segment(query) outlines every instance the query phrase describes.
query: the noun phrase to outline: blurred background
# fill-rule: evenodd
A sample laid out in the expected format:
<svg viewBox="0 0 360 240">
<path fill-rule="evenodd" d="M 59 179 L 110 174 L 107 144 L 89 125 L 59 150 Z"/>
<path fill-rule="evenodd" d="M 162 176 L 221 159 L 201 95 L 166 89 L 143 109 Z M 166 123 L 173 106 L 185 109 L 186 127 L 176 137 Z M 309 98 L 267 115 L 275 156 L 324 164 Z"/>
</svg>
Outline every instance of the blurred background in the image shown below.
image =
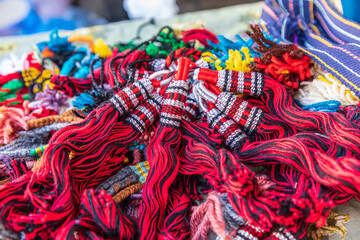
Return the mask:
<svg viewBox="0 0 360 240">
<path fill-rule="evenodd" d="M 76 28 L 105 24 L 111 22 L 133 19 L 168 18 L 179 13 L 183 13 L 222 7 L 245 3 L 256 2 L 260 0 L 155 0 L 0 0 L 0 36 L 30 34 L 39 32 L 48 31 L 56 27 L 65 30 L 72 30 Z"/>
</svg>

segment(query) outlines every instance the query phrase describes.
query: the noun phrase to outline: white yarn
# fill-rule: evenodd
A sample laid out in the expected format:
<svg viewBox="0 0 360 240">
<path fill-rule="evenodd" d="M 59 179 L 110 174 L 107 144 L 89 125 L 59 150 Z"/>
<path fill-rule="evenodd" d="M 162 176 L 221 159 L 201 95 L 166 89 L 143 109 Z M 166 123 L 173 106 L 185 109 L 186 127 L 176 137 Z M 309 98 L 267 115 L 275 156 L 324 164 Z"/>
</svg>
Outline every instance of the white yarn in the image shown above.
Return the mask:
<svg viewBox="0 0 360 240">
<path fill-rule="evenodd" d="M 27 56 L 28 55 L 24 54 L 19 58 L 13 53 L 10 53 L 9 58 L 6 58 L 0 62 L 0 73 L 1 75 L 5 75 L 16 72 L 24 70 L 24 62 Z"/>
<path fill-rule="evenodd" d="M 342 106 L 353 105 L 358 103 L 359 99 L 353 92 L 334 77 L 330 74 L 318 68 L 314 71 L 315 79 L 311 82 L 302 82 L 298 94 L 294 97 L 303 105 L 309 105 L 320 102 L 331 100 L 336 100 L 340 102 Z"/>
</svg>

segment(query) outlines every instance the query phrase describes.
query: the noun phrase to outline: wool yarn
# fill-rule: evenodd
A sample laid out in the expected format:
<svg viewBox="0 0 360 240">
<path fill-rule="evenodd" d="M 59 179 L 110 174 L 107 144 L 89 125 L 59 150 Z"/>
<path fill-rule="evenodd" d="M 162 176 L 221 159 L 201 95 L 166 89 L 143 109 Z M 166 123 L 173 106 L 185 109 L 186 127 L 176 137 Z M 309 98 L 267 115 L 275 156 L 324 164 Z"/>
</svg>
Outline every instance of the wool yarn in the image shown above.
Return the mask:
<svg viewBox="0 0 360 240">
<path fill-rule="evenodd" d="M 191 239 L 199 239 L 201 236 L 201 239 L 207 239 L 207 231 L 211 228 L 215 232 L 217 236 L 221 237 L 223 239 L 230 239 L 226 236 L 225 229 L 225 224 L 223 219 L 221 207 L 221 203 L 219 199 L 214 192 L 209 192 L 206 202 L 197 207 L 194 207 L 190 222 L 191 228 Z"/>
<path fill-rule="evenodd" d="M 37 44 L 36 49 L 23 57 L 24 68 L 15 67 L 12 72 L 0 71 L 0 121 L 0 237 L 35 239 L 294 239 L 318 238 L 327 234 L 328 219 L 336 219 L 332 209 L 353 199 L 359 199 L 360 107 L 356 91 L 337 74 L 315 62 L 310 51 L 301 47 L 304 37 L 292 44 L 267 33 L 263 25 L 250 25 L 250 31 L 231 40 L 200 27 L 183 31 L 165 27 L 150 39 L 139 43 L 140 27 L 136 38 L 128 43 L 107 44 L 104 40 L 80 36 L 61 37 L 57 31 L 51 32 L 49 40 Z M 75 42 L 87 43 L 85 47 L 76 47 Z M 339 234 L 344 237 L 344 226 L 342 222 Z M 269 31 L 274 31 L 273 22 L 269 21 Z M 317 12 L 323 3 L 315 3 Z M 343 41 L 347 40 L 334 33 L 335 37 Z M 266 7 L 263 14 L 265 20 L 268 13 Z"/>
<path fill-rule="evenodd" d="M 11 141 L 15 139 L 18 132 L 22 130 L 27 130 L 28 128 L 27 124 L 26 123 L 26 113 L 22 109 L 11 107 L 0 107 L 0 134 L 1 138 L 0 139 L 0 143 L 1 145 L 10 143 Z"/>
<path fill-rule="evenodd" d="M 359 98 L 349 89 L 346 87 L 329 73 L 324 73 L 323 71 L 322 75 L 318 75 L 312 82 L 304 82 L 300 84 L 302 87 L 299 92 L 295 97 L 302 105 L 309 105 L 324 101 L 333 100 L 340 101 L 341 105 L 344 106 L 357 104 Z"/>
<path fill-rule="evenodd" d="M 147 154 L 148 162 L 150 159 L 149 180 L 144 184 L 143 195 L 144 200 L 140 210 L 140 223 L 143 227 L 141 230 L 141 239 L 152 237 L 160 230 L 160 226 L 155 223 L 161 222 L 165 211 L 168 194 L 167 192 L 176 175 L 180 165 L 175 152 L 179 150 L 180 132 L 178 129 L 181 123 L 183 109 L 187 95 L 188 86 L 187 79 L 191 60 L 188 58 L 180 58 L 177 79 L 171 82 L 166 89 L 163 106 L 160 115 L 160 122 L 152 141 L 150 142 Z M 154 198 L 158 200 L 150 204 L 148 199 Z M 153 158 L 158 161 L 153 162 Z"/>
</svg>

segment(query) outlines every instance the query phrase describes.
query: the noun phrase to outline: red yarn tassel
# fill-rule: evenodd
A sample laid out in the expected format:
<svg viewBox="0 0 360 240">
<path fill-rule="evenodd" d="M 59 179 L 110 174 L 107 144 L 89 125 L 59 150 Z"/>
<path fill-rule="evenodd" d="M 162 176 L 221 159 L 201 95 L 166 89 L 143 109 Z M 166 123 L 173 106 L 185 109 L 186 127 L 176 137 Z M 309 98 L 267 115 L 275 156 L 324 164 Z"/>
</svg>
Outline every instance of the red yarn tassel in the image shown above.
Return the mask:
<svg viewBox="0 0 360 240">
<path fill-rule="evenodd" d="M 58 234 L 55 239 L 59 240 L 64 239 L 130 239 L 135 239 L 138 235 L 138 225 L 136 220 L 132 217 L 122 212 L 118 205 L 114 201 L 109 194 L 106 194 L 105 190 L 96 191 L 90 189 L 84 191 L 81 200 L 81 214 L 79 218 L 70 222 Z M 76 234 L 78 238 L 74 235 Z"/>
<path fill-rule="evenodd" d="M 70 77 L 57 75 L 53 75 L 50 80 L 56 90 L 63 92 L 72 98 L 75 94 L 79 94 L 85 92 L 85 90 L 87 90 L 91 89 L 92 85 L 92 80 L 93 79 L 89 78 L 78 79 Z"/>
<path fill-rule="evenodd" d="M 334 113 L 316 112 L 306 111 L 295 105 L 291 96 L 281 84 L 271 78 L 266 76 L 265 78 L 264 93 L 261 97 L 266 104 L 271 113 L 275 114 L 289 124 L 293 125 L 297 129 L 303 131 L 317 131 L 328 136 L 335 142 L 347 148 L 352 151 L 358 156 L 360 156 L 360 128 L 358 126 L 347 119 L 340 113 Z"/>
<path fill-rule="evenodd" d="M 23 181 L 15 182 L 16 191 L 20 191 L 23 196 L 18 201 L 13 198 L 18 194 L 8 195 L 0 200 L 0 207 L 4 208 L 5 203 L 11 213 L 7 222 L 8 227 L 17 231 L 24 231 L 30 237 L 34 237 L 38 236 L 44 239 L 55 236 L 59 230 L 78 214 L 76 191 L 72 188 L 74 183 L 72 176 L 77 171 L 83 171 L 83 164 L 78 168 L 74 168 L 75 160 L 82 159 L 76 157 L 78 153 L 86 155 L 86 179 L 96 178 L 98 169 L 105 165 L 104 161 L 106 154 L 110 149 L 103 148 L 104 156 L 98 150 L 107 145 L 102 143 L 108 138 L 117 122 L 118 117 L 128 112 L 140 103 L 139 102 L 149 97 L 153 90 L 152 83 L 148 80 L 141 80 L 118 92 L 114 97 L 94 111 L 82 122 L 68 126 L 54 134 L 44 154 L 42 163 L 38 170 L 32 175 L 30 181 L 30 174 L 26 174 L 27 178 L 20 177 Z M 8 192 L 13 185 L 5 185 L 1 191 L 3 193 Z M 28 207 L 24 208 L 15 207 L 24 204 Z M 49 229 L 59 229 L 56 231 L 49 231 Z M 14 208 L 18 209 L 15 212 L 10 210 Z"/>
<path fill-rule="evenodd" d="M 269 230 L 273 227 L 273 223 L 275 216 L 275 211 L 278 207 L 276 196 L 261 196 L 262 192 L 260 188 L 254 179 L 254 173 L 249 170 L 246 166 L 237 161 L 234 155 L 230 152 L 224 149 L 218 149 L 199 142 L 190 140 L 185 148 L 184 157 L 181 161 L 181 174 L 193 175 L 193 174 L 202 176 L 210 183 L 214 190 L 228 194 L 228 199 L 232 206 L 239 215 L 246 219 L 247 222 L 263 229 Z"/>
<path fill-rule="evenodd" d="M 177 181 L 176 185 L 171 189 L 168 203 L 168 207 L 166 213 L 166 217 L 164 218 L 164 222 L 162 228 L 162 232 L 158 233 L 156 238 L 164 240 L 167 239 L 175 239 L 173 240 L 182 239 L 187 239 L 190 233 L 189 218 L 191 204 L 191 200 L 189 196 L 184 192 L 184 183 L 181 181 Z"/>
<path fill-rule="evenodd" d="M 238 159 L 249 166 L 254 166 L 283 163 L 291 166 L 301 172 L 310 176 L 323 185 L 338 191 L 345 193 L 358 195 L 360 192 L 360 182 L 357 177 L 360 172 L 360 162 L 351 157 L 342 157 L 337 160 L 332 156 L 340 149 L 332 145 L 332 141 L 313 133 L 300 133 L 289 138 L 277 139 L 249 144 L 235 151 Z"/>
<path fill-rule="evenodd" d="M 183 110 L 187 95 L 188 87 L 187 79 L 191 60 L 187 58 L 180 58 L 177 73 L 177 78 L 170 83 L 166 90 L 164 101 L 161 111 L 159 127 L 156 130 L 155 135 L 150 142 L 147 153 L 147 157 L 150 167 L 148 177 L 143 189 L 143 197 L 144 201 L 140 208 L 140 213 L 141 239 L 156 239 L 156 233 L 162 230 L 165 212 L 168 203 L 169 193 L 169 189 L 177 175 L 180 164 L 178 153 L 180 147 L 181 137 L 180 128 Z"/>
</svg>

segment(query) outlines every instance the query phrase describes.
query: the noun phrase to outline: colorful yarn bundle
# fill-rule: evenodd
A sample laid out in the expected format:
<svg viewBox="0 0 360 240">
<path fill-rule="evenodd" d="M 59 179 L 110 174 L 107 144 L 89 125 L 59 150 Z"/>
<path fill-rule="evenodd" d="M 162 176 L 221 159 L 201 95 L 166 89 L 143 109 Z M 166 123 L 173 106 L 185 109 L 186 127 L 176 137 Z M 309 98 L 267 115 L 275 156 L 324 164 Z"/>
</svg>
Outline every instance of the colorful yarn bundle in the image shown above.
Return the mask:
<svg viewBox="0 0 360 240">
<path fill-rule="evenodd" d="M 360 95 L 359 80 L 359 67 L 358 60 L 359 56 L 358 45 L 360 41 L 360 32 L 359 23 L 347 19 L 333 6 L 332 1 L 324 0 L 309 1 L 275 0 L 265 0 L 261 20 L 261 28 L 270 35 L 287 44 L 293 43 L 310 57 L 325 70 L 330 73 L 358 96 Z"/>
<path fill-rule="evenodd" d="M 0 238 L 19 239 L 284 239 L 318 239 L 322 235 L 338 232 L 344 239 L 344 219 L 334 213 L 332 209 L 353 199 L 359 199 L 360 187 L 360 142 L 359 99 L 335 78 L 313 62 L 306 52 L 294 45 L 286 45 L 263 33 L 258 25 L 250 25 L 249 39 L 237 36 L 235 42 L 201 28 L 177 32 L 168 27 L 163 27 L 155 37 L 141 43 L 132 42 L 107 45 L 102 39 L 94 40 L 80 36 L 60 37 L 55 30 L 50 34 L 50 41 L 37 44 L 36 49 L 24 59 L 24 68 L 0 77 L 1 97 L 0 123 L 2 134 L 0 150 Z M 338 217 L 341 227 L 336 230 L 329 230 Z M 76 47 L 76 42 L 85 42 L 89 47 Z M 29 103 L 22 95 L 28 95 Z M 17 95 L 11 100 L 10 94 Z"/>
<path fill-rule="evenodd" d="M 294 46 L 288 45 L 282 46 L 275 43 L 265 38 L 259 26 L 251 26 L 250 27 L 253 33 L 248 31 L 247 33 L 257 44 L 257 50 L 264 54 L 258 58 L 253 59 L 256 63 L 252 69 L 256 71 L 261 71 L 271 75 L 273 78 L 291 88 L 296 89 L 299 87 L 299 82 L 307 80 L 310 78 L 310 70 L 309 66 L 310 62 L 310 57 L 305 55 L 305 53 L 297 49 L 295 45 Z"/>
<path fill-rule="evenodd" d="M 302 88 L 300 89 L 298 93 L 295 97 L 301 104 L 306 106 L 309 105 L 325 101 L 335 100 L 340 102 L 342 106 L 352 105 L 356 105 L 360 99 L 354 95 L 352 91 L 348 88 L 341 84 L 342 83 L 329 73 L 326 73 L 320 66 L 319 69 L 314 73 L 315 77 L 312 82 L 305 82 L 301 83 Z"/>
</svg>

